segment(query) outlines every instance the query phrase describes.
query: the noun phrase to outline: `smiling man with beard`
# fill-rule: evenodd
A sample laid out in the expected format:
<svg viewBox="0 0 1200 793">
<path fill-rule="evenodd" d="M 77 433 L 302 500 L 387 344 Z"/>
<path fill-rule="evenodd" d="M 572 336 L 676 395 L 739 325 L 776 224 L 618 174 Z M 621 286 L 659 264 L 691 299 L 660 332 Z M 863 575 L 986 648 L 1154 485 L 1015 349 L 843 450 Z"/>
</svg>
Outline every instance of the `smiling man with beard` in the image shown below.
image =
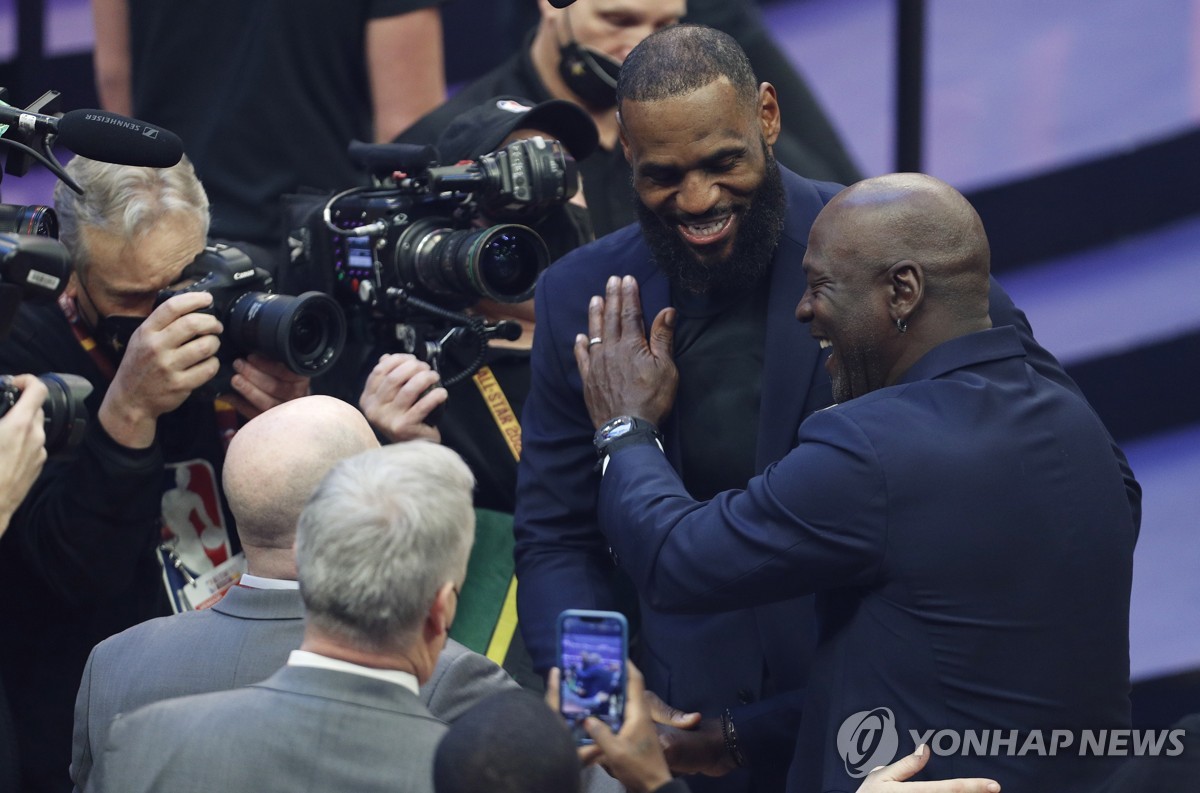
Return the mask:
<svg viewBox="0 0 1200 793">
<path fill-rule="evenodd" d="M 781 175 L 770 147 L 764 138 L 761 143 L 765 165 L 761 184 L 748 199 L 741 226 L 734 232 L 732 249 L 728 256 L 702 256 L 701 251 L 710 246 L 693 246 L 687 241 L 707 234 L 711 237 L 722 236 L 733 213 L 731 204 L 718 204 L 697 218 L 678 212 L 661 217 L 640 200 L 636 202 L 635 208 L 644 239 L 659 270 L 684 293 L 701 294 L 717 293 L 729 290 L 739 292 L 758 284 L 768 268 L 786 219 L 786 196 Z M 702 232 L 698 236 L 677 231 L 678 226 L 689 224 Z"/>
<path fill-rule="evenodd" d="M 700 722 L 678 719 L 669 729 L 667 756 L 675 772 L 725 776 L 689 781 L 694 790 L 780 790 L 792 753 L 817 632 L 812 600 L 808 596 L 702 615 L 668 614 L 633 596 L 621 563 L 597 525 L 596 507 L 601 479 L 593 436 L 603 444 L 658 439 L 688 493 L 699 501 L 739 488 L 790 451 L 802 419 L 833 402 L 824 351 L 793 314 L 806 288 L 803 261 L 813 220 L 841 187 L 807 180 L 775 164 L 771 148 L 780 130 L 781 112 L 773 87 L 758 81 L 735 41 L 709 27 L 681 25 L 652 34 L 628 55 L 617 88 L 622 144 L 632 169 L 640 221 L 569 254 L 544 272 L 534 297 L 538 328 L 531 357 L 532 385 L 522 417 L 523 449 L 519 473 L 515 527 L 520 625 L 537 669 L 553 665 L 556 615 L 564 608 L 622 609 L 641 624 L 633 650 L 650 689 L 676 707 L 703 714 Z M 596 432 L 586 407 L 574 355 L 575 335 L 588 330 L 591 297 L 617 289 L 623 274 L 637 282 L 642 313 L 649 319 L 670 306 L 678 387 L 674 405 L 655 429 L 637 415 L 618 416 Z M 1025 318 L 993 281 L 989 309 L 994 326 L 1013 325 L 1034 369 L 1075 390 L 1057 362 L 1034 341 Z M 608 342 L 603 326 L 587 342 L 594 351 Z M 616 387 L 633 392 L 643 384 L 631 379 Z M 1132 495 L 1139 491 L 1125 467 Z"/>
</svg>

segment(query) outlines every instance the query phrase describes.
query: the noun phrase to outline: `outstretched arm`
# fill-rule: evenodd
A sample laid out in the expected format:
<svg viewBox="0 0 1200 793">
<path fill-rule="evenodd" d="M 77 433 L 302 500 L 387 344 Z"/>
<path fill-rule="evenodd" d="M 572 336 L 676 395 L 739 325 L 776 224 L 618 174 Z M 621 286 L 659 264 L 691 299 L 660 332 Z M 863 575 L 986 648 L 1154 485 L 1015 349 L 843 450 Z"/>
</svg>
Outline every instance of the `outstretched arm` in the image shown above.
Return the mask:
<svg viewBox="0 0 1200 793">
<path fill-rule="evenodd" d="M 446 94 L 441 14 L 435 3 L 428 7 L 397 15 L 373 19 L 367 24 L 366 39 L 367 62 L 374 112 L 375 141 L 380 143 L 389 142 L 425 114 L 442 103 Z"/>
</svg>

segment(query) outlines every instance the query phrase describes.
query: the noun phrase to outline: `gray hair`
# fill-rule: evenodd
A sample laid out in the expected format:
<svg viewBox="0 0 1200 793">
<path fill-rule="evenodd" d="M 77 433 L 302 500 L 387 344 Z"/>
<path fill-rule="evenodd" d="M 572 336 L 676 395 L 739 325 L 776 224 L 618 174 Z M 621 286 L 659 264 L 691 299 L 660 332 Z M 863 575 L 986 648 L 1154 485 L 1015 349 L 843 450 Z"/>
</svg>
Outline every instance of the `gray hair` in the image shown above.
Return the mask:
<svg viewBox="0 0 1200 793">
<path fill-rule="evenodd" d="M 97 228 L 124 240 L 133 241 L 146 233 L 168 215 L 181 213 L 194 217 L 206 238 L 209 225 L 209 201 L 190 161 L 185 157 L 176 165 L 169 168 L 156 168 L 110 164 L 75 155 L 64 168 L 85 192 L 80 196 L 61 182 L 56 185 L 54 196 L 55 207 L 60 223 L 59 238 L 67 248 L 77 273 L 82 277 L 90 260 L 82 232 L 83 227 Z"/>
<path fill-rule="evenodd" d="M 448 448 L 427 441 L 409 441 L 365 452 L 338 463 L 323 480 L 301 514 L 297 528 L 296 555 L 301 592 L 310 622 L 320 629 L 370 651 L 411 645 L 440 587 L 449 582 L 461 582 L 474 536 L 473 475 L 459 456 Z"/>
</svg>

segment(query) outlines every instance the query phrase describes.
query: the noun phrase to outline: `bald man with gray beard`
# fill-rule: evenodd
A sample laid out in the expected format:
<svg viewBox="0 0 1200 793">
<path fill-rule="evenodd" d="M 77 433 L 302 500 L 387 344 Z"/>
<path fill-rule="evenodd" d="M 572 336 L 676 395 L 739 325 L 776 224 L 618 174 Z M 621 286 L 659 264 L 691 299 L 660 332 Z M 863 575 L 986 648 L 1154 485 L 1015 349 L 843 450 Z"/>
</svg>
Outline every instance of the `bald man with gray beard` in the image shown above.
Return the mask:
<svg viewBox="0 0 1200 793">
<path fill-rule="evenodd" d="M 311 396 L 282 404 L 249 421 L 231 441 L 224 468 L 223 487 L 239 530 L 247 568 L 240 581 L 213 608 L 156 619 L 137 625 L 99 644 L 88 659 L 76 703 L 71 773 L 77 792 L 86 789 L 95 756 L 101 752 L 113 717 L 164 699 L 235 688 L 264 680 L 285 664 L 291 651 L 300 647 L 304 632 L 304 609 L 298 586 L 294 546 L 297 517 L 323 477 L 340 461 L 380 446 L 365 417 L 349 404 L 326 396 Z M 430 678 L 420 689 L 421 700 L 437 718 L 450 723 L 473 704 L 491 694 L 520 688 L 505 672 L 488 659 L 449 639 Z"/>
</svg>

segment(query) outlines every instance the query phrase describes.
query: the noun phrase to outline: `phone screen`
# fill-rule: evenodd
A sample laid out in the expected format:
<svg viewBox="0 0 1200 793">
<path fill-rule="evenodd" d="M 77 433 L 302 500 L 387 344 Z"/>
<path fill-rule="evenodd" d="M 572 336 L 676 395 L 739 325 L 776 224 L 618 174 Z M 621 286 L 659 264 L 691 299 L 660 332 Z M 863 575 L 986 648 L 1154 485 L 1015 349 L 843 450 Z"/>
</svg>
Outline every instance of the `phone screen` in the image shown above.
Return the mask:
<svg viewBox="0 0 1200 793">
<path fill-rule="evenodd" d="M 560 686 L 560 710 L 576 743 L 592 742 L 582 725 L 587 716 L 594 716 L 607 723 L 613 731 L 618 731 L 622 725 L 625 700 L 625 666 L 627 655 L 627 628 L 624 616 L 615 612 L 568 610 L 559 615 L 558 665 L 561 671 Z"/>
</svg>

